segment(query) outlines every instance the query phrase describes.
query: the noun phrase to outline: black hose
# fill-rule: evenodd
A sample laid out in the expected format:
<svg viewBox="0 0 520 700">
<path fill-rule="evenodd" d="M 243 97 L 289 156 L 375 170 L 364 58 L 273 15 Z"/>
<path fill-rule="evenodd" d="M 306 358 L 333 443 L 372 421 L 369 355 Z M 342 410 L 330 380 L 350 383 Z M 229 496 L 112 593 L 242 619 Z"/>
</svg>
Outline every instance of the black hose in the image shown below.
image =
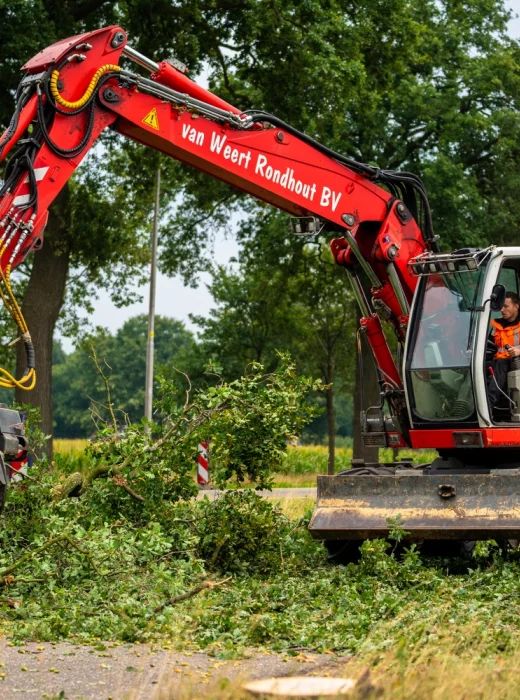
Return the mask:
<svg viewBox="0 0 520 700">
<path fill-rule="evenodd" d="M 17 91 L 15 111 L 11 118 L 10 123 L 4 135 L 0 141 L 0 158 L 1 158 L 3 150 L 14 134 L 18 126 L 20 114 L 23 108 L 26 104 L 31 91 L 27 89 L 19 95 L 20 85 Z"/>
<path fill-rule="evenodd" d="M 87 127 L 83 138 L 79 144 L 71 149 L 64 149 L 60 147 L 51 140 L 45 120 L 45 114 L 41 92 L 38 96 L 38 118 L 43 138 L 51 150 L 61 157 L 70 158 L 77 156 L 83 151 L 91 137 L 92 133 L 95 115 L 95 107 L 94 100 L 103 84 L 114 77 L 118 75 L 115 71 L 104 75 L 99 81 L 92 95 L 86 103 L 80 109 L 68 112 L 60 109 L 50 98 L 48 87 L 48 78 L 45 82 L 45 92 L 48 97 L 48 101 L 54 111 L 67 116 L 73 116 L 79 114 L 88 108 L 89 110 Z"/>
<path fill-rule="evenodd" d="M 34 346 L 32 342 L 25 342 L 26 360 L 26 369 L 25 374 L 28 374 L 29 369 L 35 369 L 35 355 Z"/>
<path fill-rule="evenodd" d="M 94 109 L 94 103 L 91 103 L 88 118 L 87 128 L 81 142 L 71 149 L 64 149 L 55 144 L 50 137 L 45 120 L 45 113 L 43 104 L 42 93 L 38 94 L 38 118 L 43 138 L 48 147 L 56 154 L 61 157 L 68 158 L 72 158 L 78 155 L 83 151 L 91 137 L 94 121 L 95 114 Z"/>
<path fill-rule="evenodd" d="M 421 213 L 418 209 L 415 195 L 418 196 L 424 218 L 423 229 L 423 236 L 434 252 L 439 252 L 436 235 L 434 235 L 431 211 L 425 187 L 419 177 L 413 173 L 381 170 L 375 167 L 364 164 L 336 152 L 309 136 L 284 122 L 276 116 L 263 112 L 247 112 L 251 117 L 253 123 L 262 122 L 269 123 L 276 127 L 281 128 L 315 148 L 322 153 L 332 158 L 355 172 L 364 176 L 375 182 L 382 182 L 389 187 L 391 194 L 395 194 L 395 186 L 401 191 L 401 198 L 413 215 L 420 215 Z"/>
</svg>

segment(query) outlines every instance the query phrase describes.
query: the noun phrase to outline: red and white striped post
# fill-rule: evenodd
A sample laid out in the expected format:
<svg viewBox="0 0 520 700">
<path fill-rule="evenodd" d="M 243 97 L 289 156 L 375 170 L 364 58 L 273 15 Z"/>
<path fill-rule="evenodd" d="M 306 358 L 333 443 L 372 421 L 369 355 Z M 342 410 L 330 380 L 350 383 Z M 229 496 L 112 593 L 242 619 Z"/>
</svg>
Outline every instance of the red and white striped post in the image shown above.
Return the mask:
<svg viewBox="0 0 520 700">
<path fill-rule="evenodd" d="M 197 471 L 197 479 L 198 483 L 201 487 L 207 485 L 209 482 L 209 441 L 203 441 L 198 444 Z"/>
</svg>

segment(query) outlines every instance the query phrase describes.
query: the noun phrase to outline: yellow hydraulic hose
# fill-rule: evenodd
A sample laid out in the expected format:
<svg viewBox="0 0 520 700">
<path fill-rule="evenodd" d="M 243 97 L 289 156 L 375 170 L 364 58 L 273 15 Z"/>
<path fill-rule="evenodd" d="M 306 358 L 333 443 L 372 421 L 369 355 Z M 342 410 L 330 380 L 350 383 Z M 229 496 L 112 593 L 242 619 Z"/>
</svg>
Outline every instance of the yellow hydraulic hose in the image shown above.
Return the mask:
<svg viewBox="0 0 520 700">
<path fill-rule="evenodd" d="M 10 278 L 11 267 L 9 264 L 6 269 L 5 274 L 0 265 L 0 296 L 6 308 L 17 325 L 21 335 L 22 340 L 26 343 L 31 343 L 31 339 L 25 319 L 12 290 Z M 6 370 L 0 367 L 0 386 L 4 388 L 18 388 L 24 390 L 30 390 L 34 388 L 36 381 L 36 374 L 35 369 L 31 367 L 19 381 Z M 0 251 L 0 260 L 5 250 L 5 245 Z"/>
<path fill-rule="evenodd" d="M 101 77 L 108 72 L 120 72 L 120 66 L 112 64 L 106 64 L 98 69 L 91 80 L 87 89 L 83 96 L 78 100 L 74 102 L 70 102 L 64 99 L 60 94 L 58 88 L 59 73 L 58 69 L 53 71 L 49 82 L 50 91 L 56 102 L 63 107 L 74 110 L 79 109 L 90 99 Z"/>
</svg>

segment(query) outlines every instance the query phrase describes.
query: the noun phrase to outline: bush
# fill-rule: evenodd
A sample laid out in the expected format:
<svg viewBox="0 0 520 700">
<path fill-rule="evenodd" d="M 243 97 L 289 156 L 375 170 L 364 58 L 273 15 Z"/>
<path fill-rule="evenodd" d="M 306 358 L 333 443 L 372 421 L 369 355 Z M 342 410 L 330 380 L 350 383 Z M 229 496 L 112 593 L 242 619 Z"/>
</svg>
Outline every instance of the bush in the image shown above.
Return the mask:
<svg viewBox="0 0 520 700">
<path fill-rule="evenodd" d="M 115 420 L 100 433 L 100 439 L 89 444 L 83 469 L 72 474 L 70 460 L 59 457 L 52 463 L 40 459 L 24 483 L 10 487 L 4 517 L 9 526 L 0 530 L 0 580 L 4 581 L 6 597 L 0 600 L 0 614 L 14 639 L 54 639 L 66 637 L 89 640 L 102 637 L 142 641 L 169 631 L 175 614 L 167 601 L 200 586 L 212 568 L 235 573 L 271 571 L 280 564 L 281 539 L 289 534 L 289 521 L 271 504 L 252 492 L 233 492 L 214 503 L 193 501 L 197 488 L 193 477 L 198 443 L 210 434 L 221 468 L 217 475 L 219 485 L 248 478 L 259 485 L 268 486 L 272 471 L 282 461 L 287 439 L 311 417 L 314 410 L 305 403 L 305 396 L 317 383 L 297 376 L 290 361 L 285 357 L 276 371 L 266 376 L 256 364 L 248 376 L 230 384 L 222 383 L 196 395 L 182 407 L 175 403 L 177 388 L 164 381 L 157 409 L 161 422 L 128 426 L 122 437 L 114 431 Z M 32 430 L 31 441 L 39 440 L 37 431 Z"/>
<path fill-rule="evenodd" d="M 203 508 L 203 520 L 201 524 L 204 530 L 199 547 L 200 555 L 210 568 L 217 568 L 223 572 L 260 572 L 264 573 L 280 568 L 280 541 L 286 533 L 290 522 L 271 502 L 251 490 L 225 492 L 215 502 L 206 501 Z"/>
</svg>

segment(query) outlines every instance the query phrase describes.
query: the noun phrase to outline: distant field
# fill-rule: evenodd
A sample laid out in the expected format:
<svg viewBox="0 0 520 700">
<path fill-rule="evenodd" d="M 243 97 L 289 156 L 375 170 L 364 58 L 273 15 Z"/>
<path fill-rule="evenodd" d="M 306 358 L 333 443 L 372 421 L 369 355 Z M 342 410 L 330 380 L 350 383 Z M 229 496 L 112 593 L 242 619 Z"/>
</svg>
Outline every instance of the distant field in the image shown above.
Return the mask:
<svg viewBox="0 0 520 700">
<path fill-rule="evenodd" d="M 316 485 L 315 474 L 327 474 L 328 447 L 319 445 L 289 446 L 287 456 L 283 467 L 274 479 L 274 484 L 278 487 L 311 487 Z M 54 451 L 68 464 L 68 468 L 81 470 L 86 466 L 84 454 L 88 441 L 80 439 L 75 440 L 57 439 L 54 443 Z M 399 460 L 408 459 L 418 464 L 431 462 L 437 456 L 434 451 L 402 449 L 399 453 Z M 352 460 L 352 447 L 336 447 L 336 473 L 349 468 Z M 385 448 L 380 450 L 379 455 L 380 462 L 390 462 L 394 460 L 392 449 Z"/>
<path fill-rule="evenodd" d="M 322 474 L 327 472 L 328 447 L 320 445 L 302 445 L 288 448 L 286 467 L 282 472 L 288 474 Z M 436 458 L 437 454 L 434 450 L 418 450 L 404 449 L 399 451 L 398 460 L 408 459 L 416 463 L 427 463 Z M 350 468 L 352 457 L 352 446 L 336 447 L 335 470 L 337 472 Z M 393 450 L 389 448 L 382 448 L 379 452 L 379 461 L 384 462 L 394 462 Z"/>
<path fill-rule="evenodd" d="M 59 454 L 64 455 L 82 455 L 88 442 L 86 439 L 54 439 L 54 451 Z"/>
</svg>

